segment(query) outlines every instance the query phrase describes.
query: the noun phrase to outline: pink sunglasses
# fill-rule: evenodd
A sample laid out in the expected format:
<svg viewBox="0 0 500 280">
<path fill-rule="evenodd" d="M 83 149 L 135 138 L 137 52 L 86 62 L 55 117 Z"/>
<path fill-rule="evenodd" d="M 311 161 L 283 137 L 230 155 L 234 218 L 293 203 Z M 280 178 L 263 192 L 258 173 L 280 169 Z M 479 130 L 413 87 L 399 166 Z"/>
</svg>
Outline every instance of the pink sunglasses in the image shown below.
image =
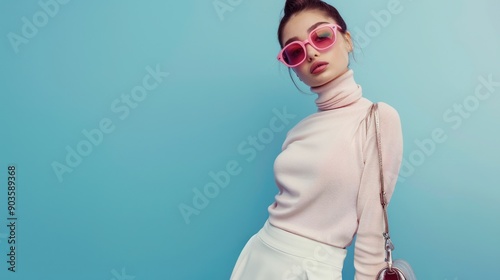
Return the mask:
<svg viewBox="0 0 500 280">
<path fill-rule="evenodd" d="M 333 46 L 336 41 L 336 37 L 337 29 L 342 29 L 339 25 L 333 24 L 329 24 L 325 25 L 322 25 L 311 31 L 307 39 L 303 41 L 295 41 L 288 44 L 278 53 L 277 59 L 288 67 L 295 67 L 299 65 L 304 62 L 307 56 L 306 44 L 310 44 L 316 49 L 320 51 L 325 50 Z"/>
</svg>

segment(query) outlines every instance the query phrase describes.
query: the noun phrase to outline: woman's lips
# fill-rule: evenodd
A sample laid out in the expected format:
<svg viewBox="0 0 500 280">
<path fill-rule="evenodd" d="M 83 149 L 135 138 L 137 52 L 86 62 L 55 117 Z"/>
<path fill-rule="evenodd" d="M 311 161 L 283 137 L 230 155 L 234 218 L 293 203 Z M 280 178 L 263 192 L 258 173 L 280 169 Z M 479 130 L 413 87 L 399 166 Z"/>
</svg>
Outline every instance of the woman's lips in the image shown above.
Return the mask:
<svg viewBox="0 0 500 280">
<path fill-rule="evenodd" d="M 310 71 L 310 73 L 313 74 L 317 74 L 321 73 L 327 69 L 328 63 L 326 62 L 316 62 L 311 66 Z"/>
</svg>

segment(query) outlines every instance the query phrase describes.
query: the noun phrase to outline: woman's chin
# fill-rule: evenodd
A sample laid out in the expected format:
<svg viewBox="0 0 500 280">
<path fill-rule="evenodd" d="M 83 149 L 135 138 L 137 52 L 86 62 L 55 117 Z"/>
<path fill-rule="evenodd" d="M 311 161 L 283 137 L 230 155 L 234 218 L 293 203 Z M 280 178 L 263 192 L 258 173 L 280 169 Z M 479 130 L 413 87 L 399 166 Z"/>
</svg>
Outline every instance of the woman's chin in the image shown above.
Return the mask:
<svg viewBox="0 0 500 280">
<path fill-rule="evenodd" d="M 307 74 L 307 78 L 302 78 L 301 80 L 307 85 L 312 88 L 314 88 L 322 86 L 334 80 L 341 75 L 346 72 L 339 69 L 333 68 L 327 68 L 326 70 L 318 74 Z M 347 67 L 346 70 L 348 70 Z"/>
<path fill-rule="evenodd" d="M 326 71 L 317 76 L 316 79 L 311 80 L 311 85 L 315 85 L 310 87 L 314 88 L 322 86 L 327 84 L 331 82 L 349 70 L 347 68 L 346 71 L 342 72 L 343 71 L 334 71 L 332 70 Z"/>
<path fill-rule="evenodd" d="M 322 75 L 320 76 L 319 76 L 315 79 L 311 80 L 310 85 L 310 87 L 314 88 L 322 86 L 328 83 L 334 79 L 334 78 L 336 78 L 331 75 Z M 323 73 L 321 74 L 325 74 L 327 73 Z"/>
</svg>

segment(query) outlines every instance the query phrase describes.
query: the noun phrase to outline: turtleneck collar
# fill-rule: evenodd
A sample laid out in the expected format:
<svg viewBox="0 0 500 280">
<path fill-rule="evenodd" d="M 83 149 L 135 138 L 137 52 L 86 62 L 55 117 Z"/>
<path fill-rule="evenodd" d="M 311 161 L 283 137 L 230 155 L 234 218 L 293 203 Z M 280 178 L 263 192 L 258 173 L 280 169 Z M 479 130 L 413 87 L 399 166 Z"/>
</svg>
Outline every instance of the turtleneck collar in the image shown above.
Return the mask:
<svg viewBox="0 0 500 280">
<path fill-rule="evenodd" d="M 317 106 L 319 111 L 323 111 L 335 109 L 347 106 L 359 100 L 362 96 L 362 90 L 361 86 L 356 83 L 354 79 L 353 70 L 349 69 L 348 71 L 322 86 L 311 88 L 311 91 L 318 94 L 316 101 Z"/>
</svg>

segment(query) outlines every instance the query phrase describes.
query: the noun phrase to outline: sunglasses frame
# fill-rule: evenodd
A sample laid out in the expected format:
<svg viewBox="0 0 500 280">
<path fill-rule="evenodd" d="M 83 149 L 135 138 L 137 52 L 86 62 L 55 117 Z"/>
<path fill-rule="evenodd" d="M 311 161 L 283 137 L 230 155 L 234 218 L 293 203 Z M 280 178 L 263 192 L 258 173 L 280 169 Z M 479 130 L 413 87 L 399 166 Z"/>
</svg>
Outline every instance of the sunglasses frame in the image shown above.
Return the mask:
<svg viewBox="0 0 500 280">
<path fill-rule="evenodd" d="M 319 51 L 325 50 L 330 48 L 336 43 L 337 35 L 337 29 L 343 30 L 342 29 L 339 25 L 335 24 L 325 24 L 327 25 L 323 25 L 319 26 L 310 32 L 307 39 L 302 41 L 297 40 L 292 42 L 291 42 L 282 48 L 277 57 L 277 59 L 287 66 L 291 68 L 296 67 L 304 62 L 307 56 L 307 52 L 306 45 L 309 44 L 314 48 Z M 320 48 L 316 47 L 314 43 L 313 44 L 312 35 L 319 29 L 324 28 L 327 27 L 331 28 L 331 29 L 333 33 L 334 39 L 332 44 L 324 48 Z M 291 45 L 293 44 L 299 44 L 302 48 L 305 54 L 304 57 L 299 63 L 295 64 L 289 64 L 285 61 L 284 54 L 285 49 Z"/>
</svg>

